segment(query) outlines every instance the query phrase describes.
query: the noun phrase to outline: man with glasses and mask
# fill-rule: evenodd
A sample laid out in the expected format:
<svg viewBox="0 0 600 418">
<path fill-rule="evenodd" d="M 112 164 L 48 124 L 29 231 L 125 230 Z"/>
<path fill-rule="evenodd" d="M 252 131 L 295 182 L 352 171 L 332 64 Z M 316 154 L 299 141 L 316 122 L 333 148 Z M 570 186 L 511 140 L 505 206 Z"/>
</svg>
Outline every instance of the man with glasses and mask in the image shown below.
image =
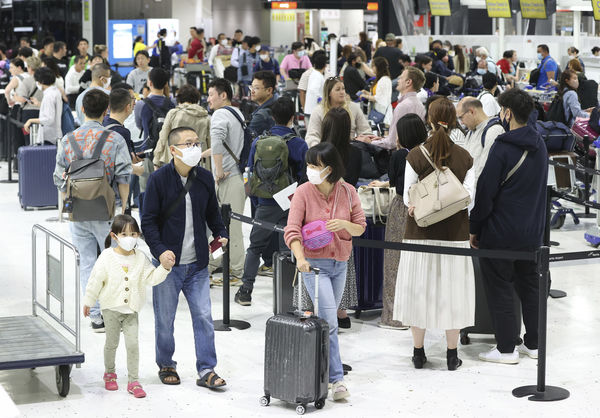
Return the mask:
<svg viewBox="0 0 600 418">
<path fill-rule="evenodd" d="M 92 81 L 89 87 L 81 93 L 79 95 L 76 100 L 76 107 L 77 117 L 80 125 L 82 125 L 85 121 L 83 109 L 83 99 L 90 90 L 99 89 L 108 95 L 110 94 L 111 76 L 110 67 L 102 62 L 93 66 L 91 72 Z"/>
<path fill-rule="evenodd" d="M 168 141 L 173 160 L 150 175 L 147 185 L 141 222 L 142 230 L 156 265 L 165 260 L 171 260 L 176 263 L 164 282 L 153 288 L 153 304 L 155 317 L 156 361 L 159 368 L 159 376 L 163 384 L 174 385 L 181 383 L 176 368 L 177 363 L 172 358 L 175 350 L 174 325 L 180 291 L 186 297 L 192 318 L 196 354 L 197 386 L 212 388 L 222 387 L 227 383 L 213 371 L 217 364 L 209 288 L 207 226 L 219 243 L 226 246 L 228 235 L 221 218 L 212 173 L 198 166 L 202 152 L 196 132 L 192 128 L 180 127 L 169 132 Z"/>
<path fill-rule="evenodd" d="M 468 130 L 464 144 L 459 144 L 469 152 L 474 161 L 473 166 L 475 170 L 475 185 L 477 181 L 486 163 L 490 149 L 494 143 L 497 137 L 505 132 L 497 118 L 489 117 L 485 112 L 481 101 L 473 97 L 465 97 L 458 103 L 457 110 L 457 118 L 460 124 Z"/>
</svg>

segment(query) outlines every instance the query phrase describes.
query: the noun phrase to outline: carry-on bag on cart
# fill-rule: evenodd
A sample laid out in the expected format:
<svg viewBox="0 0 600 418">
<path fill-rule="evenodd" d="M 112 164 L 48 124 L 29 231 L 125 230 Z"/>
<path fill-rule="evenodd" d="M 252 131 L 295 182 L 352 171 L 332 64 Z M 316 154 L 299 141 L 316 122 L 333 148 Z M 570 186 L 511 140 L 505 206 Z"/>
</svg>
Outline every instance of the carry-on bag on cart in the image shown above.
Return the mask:
<svg viewBox="0 0 600 418">
<path fill-rule="evenodd" d="M 273 398 L 297 405 L 296 412 L 301 415 L 305 413 L 307 404 L 314 402 L 317 409 L 324 407 L 328 392 L 329 370 L 329 327 L 326 321 L 317 317 L 314 313 L 296 312 L 292 314 L 278 314 L 268 319 L 266 325 L 265 344 L 264 379 L 264 395 L 260 400 L 261 406 L 267 406 Z M 315 268 L 315 312 L 318 312 L 318 284 L 319 270 Z M 302 281 L 303 275 L 298 273 Z"/>
<path fill-rule="evenodd" d="M 475 299 L 475 322 L 474 326 L 465 328 L 460 331 L 460 340 L 461 344 L 466 345 L 470 344 L 469 334 L 486 334 L 495 335 L 494 328 L 487 301 L 487 296 L 485 290 L 485 286 L 478 257 L 473 262 L 475 281 L 476 298 Z M 522 317 L 520 300 L 514 291 L 515 309 L 519 333 L 520 335 L 521 329 Z M 523 341 L 517 341 L 518 345 Z"/>
<path fill-rule="evenodd" d="M 361 247 L 354 247 L 354 256 L 358 296 L 358 306 L 351 308 L 355 310 L 355 318 L 360 318 L 361 311 L 366 310 L 381 309 L 383 306 L 382 299 L 384 270 L 383 265 L 384 249 Z M 385 241 L 385 224 L 378 223 L 374 224 L 371 220 L 367 218 L 367 226 L 364 233 L 360 238 L 372 240 Z"/>
<path fill-rule="evenodd" d="M 58 207 L 58 192 L 53 180 L 53 174 L 55 166 L 57 147 L 53 145 L 35 145 L 19 147 L 17 155 L 19 172 L 19 188 L 18 195 L 22 209 L 45 207 Z"/>
</svg>

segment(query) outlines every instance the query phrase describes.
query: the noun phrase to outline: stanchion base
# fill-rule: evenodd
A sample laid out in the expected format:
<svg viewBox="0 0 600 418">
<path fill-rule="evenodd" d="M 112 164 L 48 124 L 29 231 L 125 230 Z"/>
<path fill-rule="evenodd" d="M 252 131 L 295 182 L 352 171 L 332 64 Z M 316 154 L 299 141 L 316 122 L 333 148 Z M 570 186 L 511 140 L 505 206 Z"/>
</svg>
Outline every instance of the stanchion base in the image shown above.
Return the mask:
<svg viewBox="0 0 600 418">
<path fill-rule="evenodd" d="M 555 299 L 563 298 L 567 296 L 567 293 L 561 290 L 554 289 L 550 289 L 549 292 L 549 296 Z"/>
<path fill-rule="evenodd" d="M 230 320 L 226 325 L 223 320 L 217 320 L 213 322 L 215 331 L 231 331 L 231 328 L 235 328 L 239 330 L 249 329 L 251 325 L 248 322 L 239 320 Z"/>
<path fill-rule="evenodd" d="M 550 241 L 549 244 L 551 246 L 560 246 L 560 243 L 556 241 Z"/>
<path fill-rule="evenodd" d="M 513 396 L 520 398 L 522 397 L 529 396 L 528 400 L 533 401 L 555 401 L 567 399 L 570 395 L 569 391 L 565 389 L 559 387 L 551 386 L 545 386 L 545 391 L 540 392 L 535 384 L 530 386 L 525 386 L 516 388 L 512 392 Z"/>
<path fill-rule="evenodd" d="M 18 183 L 18 180 L 0 180 L 0 184 L 7 184 Z"/>
</svg>

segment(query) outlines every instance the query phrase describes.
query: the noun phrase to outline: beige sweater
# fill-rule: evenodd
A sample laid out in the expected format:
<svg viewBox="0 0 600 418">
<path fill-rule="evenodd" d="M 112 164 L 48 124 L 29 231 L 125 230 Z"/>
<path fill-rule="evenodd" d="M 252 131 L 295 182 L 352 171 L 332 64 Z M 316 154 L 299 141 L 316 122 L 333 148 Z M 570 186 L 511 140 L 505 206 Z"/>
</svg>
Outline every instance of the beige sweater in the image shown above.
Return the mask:
<svg viewBox="0 0 600 418">
<path fill-rule="evenodd" d="M 84 305 L 92 307 L 98 299 L 102 309 L 109 309 L 126 306 L 135 312 L 139 312 L 145 303 L 145 287 L 157 285 L 164 281 L 169 273 L 162 265 L 155 268 L 142 251 L 135 250 L 135 260 L 127 273 L 123 270 L 113 248 L 108 248 L 101 253 L 92 271 L 85 290 Z"/>
<path fill-rule="evenodd" d="M 309 124 L 307 128 L 306 140 L 308 147 L 312 147 L 321 142 L 322 128 L 323 117 L 325 116 L 322 104 L 314 108 L 310 116 Z M 363 113 L 359 104 L 352 102 L 347 102 L 351 113 L 351 139 L 353 139 L 359 135 L 372 133 L 371 129 L 366 117 Z"/>
<path fill-rule="evenodd" d="M 195 130 L 200 140 L 202 151 L 206 151 L 210 146 L 210 118 L 206 109 L 196 104 L 182 103 L 175 108 L 170 110 L 167 114 L 159 136 L 159 140 L 154 151 L 154 158 L 153 163 L 158 166 L 162 166 L 167 164 L 171 161 L 172 157 L 169 149 L 168 138 L 169 133 L 174 129 L 180 127 L 189 127 Z M 207 158 L 206 161 L 202 161 L 201 166 L 206 169 L 210 170 L 210 159 Z"/>
</svg>

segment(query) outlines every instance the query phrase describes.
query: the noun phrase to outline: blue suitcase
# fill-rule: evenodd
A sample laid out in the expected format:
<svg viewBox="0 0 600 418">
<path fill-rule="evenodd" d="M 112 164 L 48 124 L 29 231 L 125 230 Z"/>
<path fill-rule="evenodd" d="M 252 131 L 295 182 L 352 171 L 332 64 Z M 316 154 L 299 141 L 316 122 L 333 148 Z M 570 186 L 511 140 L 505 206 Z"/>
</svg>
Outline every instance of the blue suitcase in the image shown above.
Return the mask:
<svg viewBox="0 0 600 418">
<path fill-rule="evenodd" d="M 382 298 L 384 270 L 384 262 L 383 264 L 384 253 L 383 249 L 360 247 L 354 247 L 354 258 L 356 271 L 356 275 L 358 298 L 358 305 L 354 308 L 356 318 L 360 317 L 362 311 L 367 310 L 382 309 L 383 305 Z M 365 239 L 383 241 L 385 240 L 385 224 L 375 224 L 368 218 L 365 232 L 360 238 Z"/>
<path fill-rule="evenodd" d="M 27 146 L 18 148 L 19 186 L 19 201 L 23 209 L 45 207 L 58 207 L 58 193 L 53 181 L 53 173 L 55 168 L 57 147 L 43 145 L 41 146 Z"/>
</svg>

